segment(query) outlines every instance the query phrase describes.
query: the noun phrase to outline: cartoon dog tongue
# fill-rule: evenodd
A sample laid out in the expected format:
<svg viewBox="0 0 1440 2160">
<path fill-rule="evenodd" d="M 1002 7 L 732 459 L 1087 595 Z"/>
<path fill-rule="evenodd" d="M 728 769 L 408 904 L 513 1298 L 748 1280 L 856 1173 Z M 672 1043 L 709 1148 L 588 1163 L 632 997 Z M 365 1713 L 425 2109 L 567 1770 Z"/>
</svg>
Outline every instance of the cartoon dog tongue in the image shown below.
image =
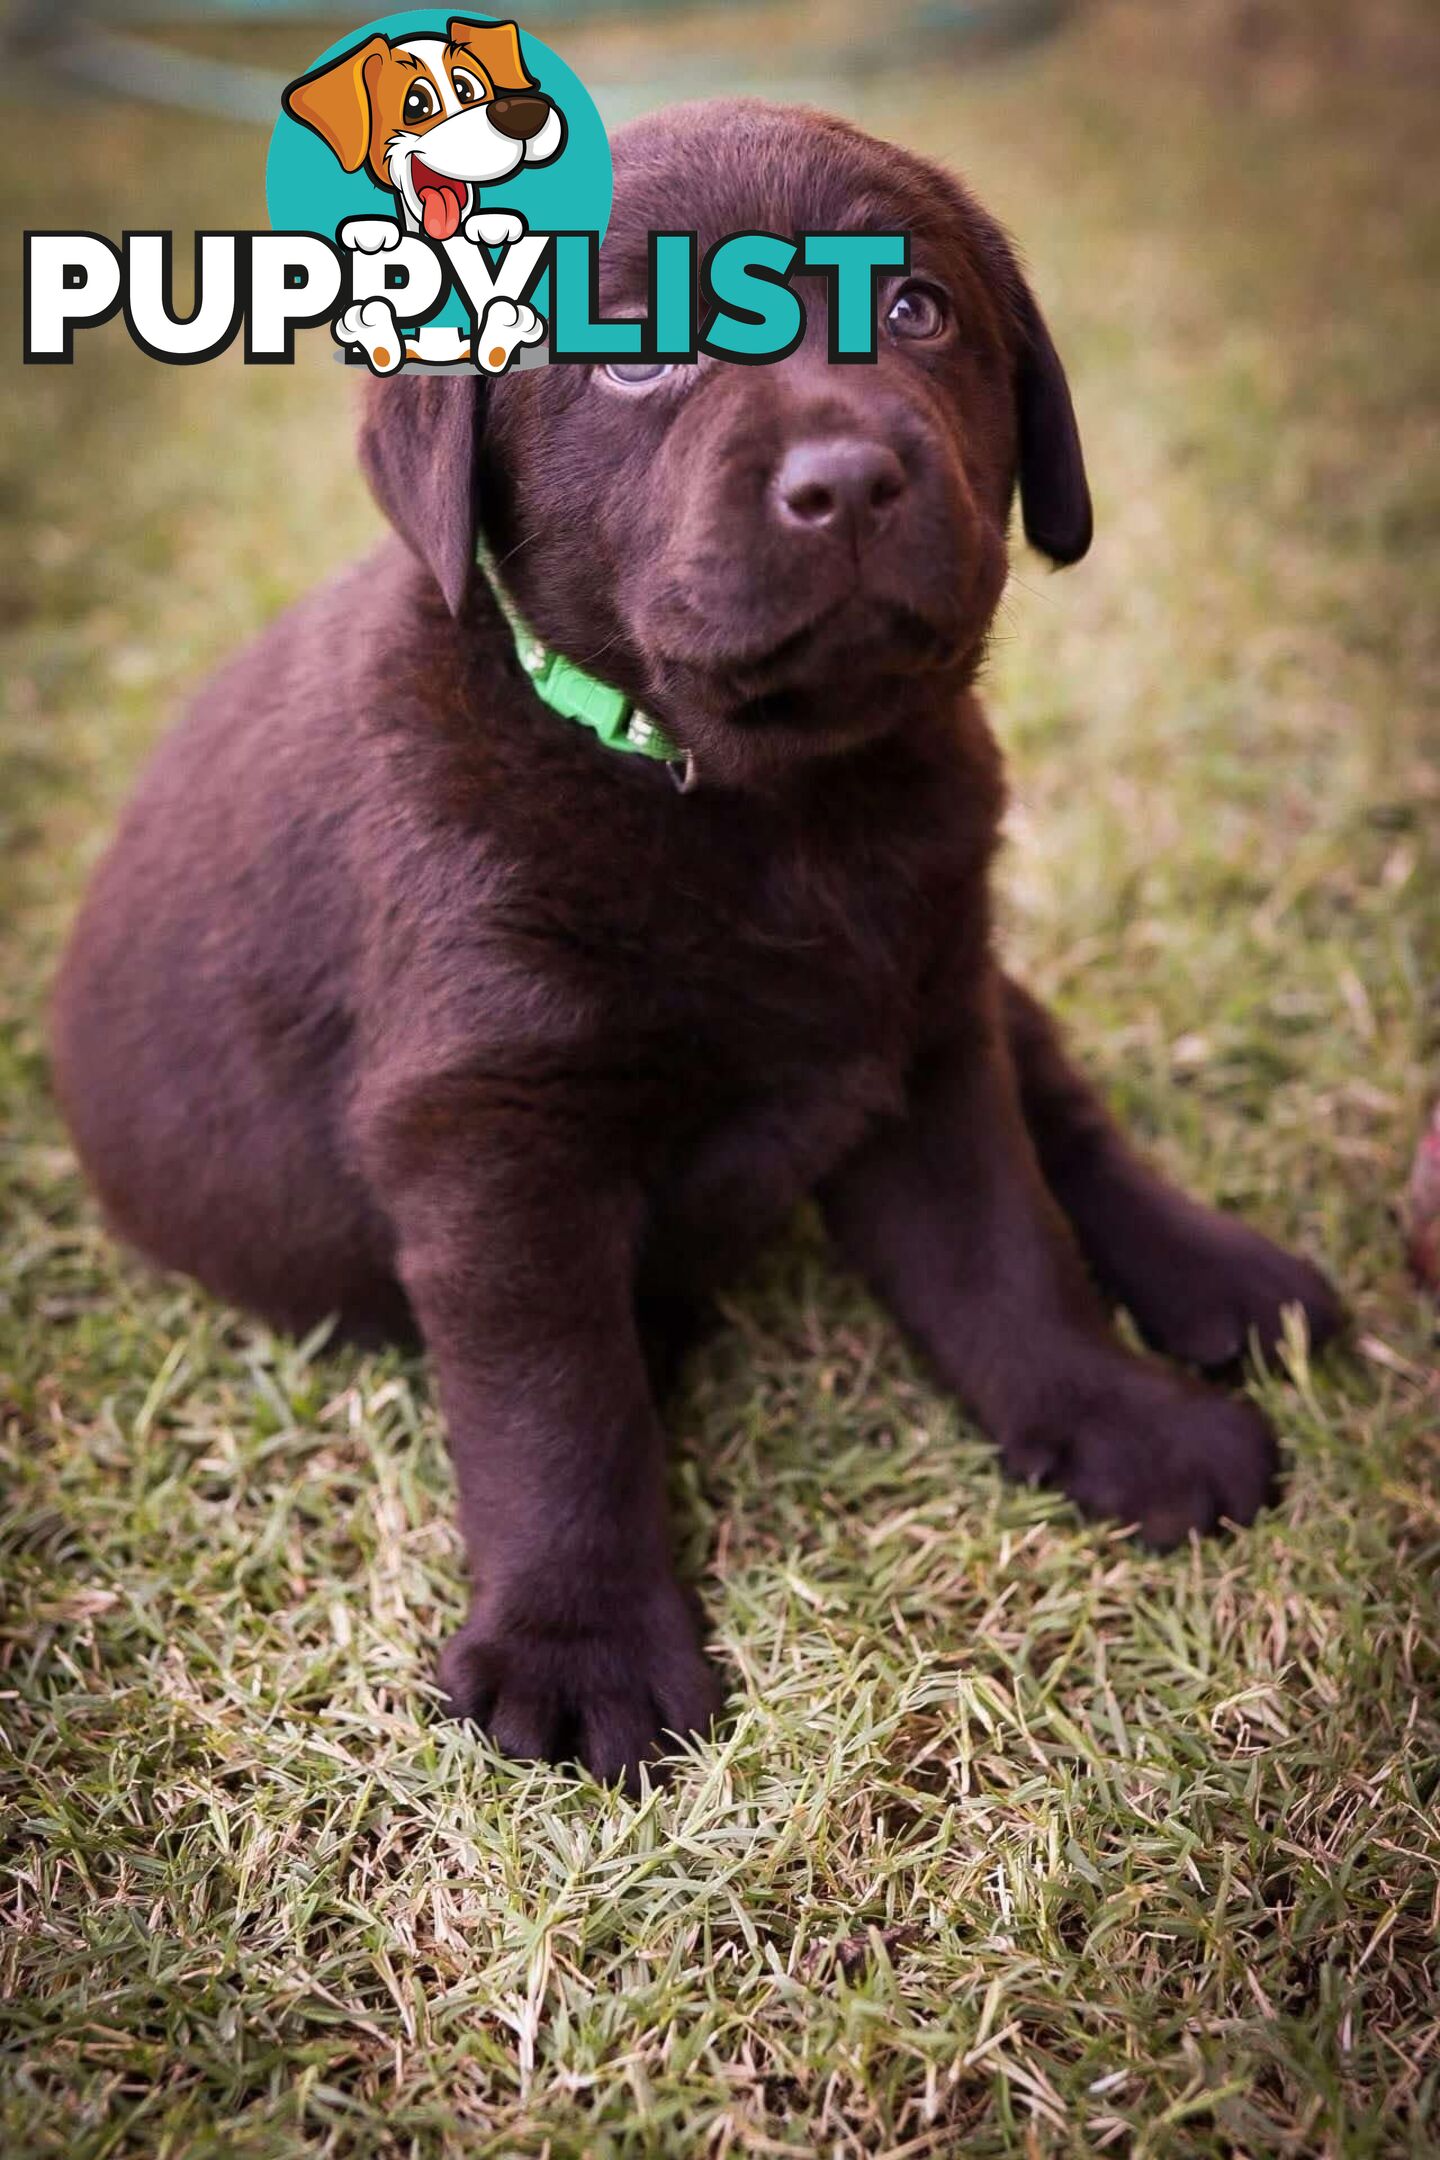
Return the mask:
<svg viewBox="0 0 1440 2160">
<path fill-rule="evenodd" d="M 464 184 L 435 172 L 417 158 L 412 165 L 412 176 L 421 204 L 423 229 L 431 240 L 441 242 L 451 239 L 458 229 L 464 204 Z"/>
</svg>

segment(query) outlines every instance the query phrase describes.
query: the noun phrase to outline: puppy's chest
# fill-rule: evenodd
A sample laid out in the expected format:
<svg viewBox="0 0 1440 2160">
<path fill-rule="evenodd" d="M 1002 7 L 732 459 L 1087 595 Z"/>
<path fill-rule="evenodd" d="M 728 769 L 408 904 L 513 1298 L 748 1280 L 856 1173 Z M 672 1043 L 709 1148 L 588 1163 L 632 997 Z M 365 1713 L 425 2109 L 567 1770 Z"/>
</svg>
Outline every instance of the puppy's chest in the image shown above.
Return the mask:
<svg viewBox="0 0 1440 2160">
<path fill-rule="evenodd" d="M 923 993 L 945 907 L 945 880 L 928 875 L 917 853 L 871 859 L 799 844 L 772 852 L 723 892 L 679 880 L 663 960 L 664 974 L 654 982 L 643 1029 L 665 1088 L 660 1112 L 663 1206 L 722 1235 L 724 1222 L 785 1211 L 855 1145 L 875 1118 L 898 1108 L 923 1019 Z"/>
<path fill-rule="evenodd" d="M 898 752 L 873 783 L 777 805 L 724 797 L 684 804 L 684 815 L 642 820 L 618 796 L 613 819 L 591 818 L 578 845 L 574 820 L 504 885 L 499 918 L 509 974 L 542 990 L 541 1007 L 568 1015 L 564 1052 L 579 1091 L 633 1160 L 658 1202 L 689 1218 L 746 1213 L 751 1199 L 784 1208 L 848 1151 L 876 1118 L 898 1107 L 923 1030 L 938 957 L 983 930 L 988 827 L 966 816 L 964 792 Z M 530 996 L 517 1002 L 523 1063 L 525 1017 L 536 1005 Z"/>
<path fill-rule="evenodd" d="M 766 1092 L 813 1066 L 828 1068 L 906 1053 L 943 905 L 943 885 L 915 850 L 872 856 L 806 840 L 768 850 L 730 865 L 722 878 L 708 864 L 678 865 L 661 898 L 663 933 L 653 948 L 657 972 L 651 1010 L 678 1055 L 691 1043 L 721 1089 Z"/>
</svg>

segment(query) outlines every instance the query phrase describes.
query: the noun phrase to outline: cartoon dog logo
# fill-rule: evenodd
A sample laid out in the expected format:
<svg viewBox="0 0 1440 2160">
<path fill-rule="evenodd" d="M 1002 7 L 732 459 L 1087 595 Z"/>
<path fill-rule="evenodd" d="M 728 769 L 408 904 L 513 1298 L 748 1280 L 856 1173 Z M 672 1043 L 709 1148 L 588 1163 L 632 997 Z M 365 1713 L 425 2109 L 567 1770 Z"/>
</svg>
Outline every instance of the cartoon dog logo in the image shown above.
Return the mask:
<svg viewBox="0 0 1440 2160">
<path fill-rule="evenodd" d="M 446 34 L 416 34 L 394 42 L 380 33 L 291 83 L 282 94 L 283 110 L 322 138 L 347 173 L 364 171 L 394 195 L 399 219 L 356 217 L 345 222 L 338 235 L 343 246 L 366 253 L 392 250 L 406 231 L 440 245 L 457 239 L 495 249 L 522 236 L 525 222 L 513 212 L 482 210 L 478 192 L 529 166 L 554 162 L 566 144 L 565 116 L 525 67 L 515 22 L 478 23 L 449 19 Z M 360 349 L 374 373 L 391 373 L 407 360 L 448 364 L 472 358 L 470 340 L 444 326 L 423 327 L 412 338 L 402 334 L 390 301 L 378 297 L 351 306 L 335 324 L 336 341 Z M 544 338 L 544 322 L 527 303 L 496 297 L 486 309 L 474 357 L 488 372 L 501 372 L 518 349 Z"/>
<path fill-rule="evenodd" d="M 396 43 L 379 34 L 289 85 L 282 96 L 284 110 L 324 139 L 347 173 L 366 169 L 380 186 L 393 190 L 404 227 L 440 243 L 453 237 L 479 205 L 478 188 L 506 179 L 525 165 L 548 164 L 561 154 L 567 136 L 564 116 L 525 69 L 515 22 L 474 23 L 452 18 L 445 35 L 417 35 Z"/>
</svg>

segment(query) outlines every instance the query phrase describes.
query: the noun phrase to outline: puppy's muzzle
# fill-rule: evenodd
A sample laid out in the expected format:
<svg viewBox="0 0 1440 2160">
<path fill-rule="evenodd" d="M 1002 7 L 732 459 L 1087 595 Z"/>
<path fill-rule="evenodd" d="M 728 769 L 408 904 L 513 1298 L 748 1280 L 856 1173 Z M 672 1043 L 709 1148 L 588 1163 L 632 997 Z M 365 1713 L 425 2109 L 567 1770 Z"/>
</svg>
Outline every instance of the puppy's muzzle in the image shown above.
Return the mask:
<svg viewBox="0 0 1440 2160">
<path fill-rule="evenodd" d="M 544 126 L 551 112 L 550 102 L 542 97 L 518 94 L 494 98 L 489 107 L 489 118 L 496 131 L 509 139 L 521 142 L 531 140 Z"/>
</svg>

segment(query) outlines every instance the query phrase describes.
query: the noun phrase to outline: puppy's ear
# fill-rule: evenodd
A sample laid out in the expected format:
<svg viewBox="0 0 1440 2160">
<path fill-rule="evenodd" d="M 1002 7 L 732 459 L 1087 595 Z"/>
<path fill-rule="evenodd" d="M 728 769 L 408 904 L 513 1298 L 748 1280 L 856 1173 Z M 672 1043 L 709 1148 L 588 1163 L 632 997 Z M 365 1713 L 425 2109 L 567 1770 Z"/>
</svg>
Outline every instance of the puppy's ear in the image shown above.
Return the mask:
<svg viewBox="0 0 1440 2160">
<path fill-rule="evenodd" d="M 501 91 L 533 88 L 533 79 L 527 71 L 522 58 L 517 25 L 512 21 L 479 24 L 452 18 L 447 25 L 447 35 L 452 43 L 464 47 L 478 63 L 494 88 Z"/>
<path fill-rule="evenodd" d="M 1015 378 L 1019 444 L 1018 473 L 1024 529 L 1029 542 L 1058 565 L 1072 564 L 1087 554 L 1093 534 L 1093 513 L 1078 429 L 1066 376 L 1045 322 L 1022 277 L 1015 297 L 1020 339 Z"/>
<path fill-rule="evenodd" d="M 370 92 L 375 73 L 389 50 L 387 40 L 377 33 L 363 45 L 290 84 L 282 95 L 282 107 L 290 116 L 313 130 L 326 142 L 346 172 L 355 172 L 365 163 L 370 150 L 373 126 Z"/>
<path fill-rule="evenodd" d="M 377 503 L 402 538 L 432 572 L 452 614 L 458 614 L 464 603 L 473 564 L 476 529 L 475 474 L 481 387 L 476 376 L 402 375 L 367 382 L 359 436 L 359 460 Z"/>
</svg>

